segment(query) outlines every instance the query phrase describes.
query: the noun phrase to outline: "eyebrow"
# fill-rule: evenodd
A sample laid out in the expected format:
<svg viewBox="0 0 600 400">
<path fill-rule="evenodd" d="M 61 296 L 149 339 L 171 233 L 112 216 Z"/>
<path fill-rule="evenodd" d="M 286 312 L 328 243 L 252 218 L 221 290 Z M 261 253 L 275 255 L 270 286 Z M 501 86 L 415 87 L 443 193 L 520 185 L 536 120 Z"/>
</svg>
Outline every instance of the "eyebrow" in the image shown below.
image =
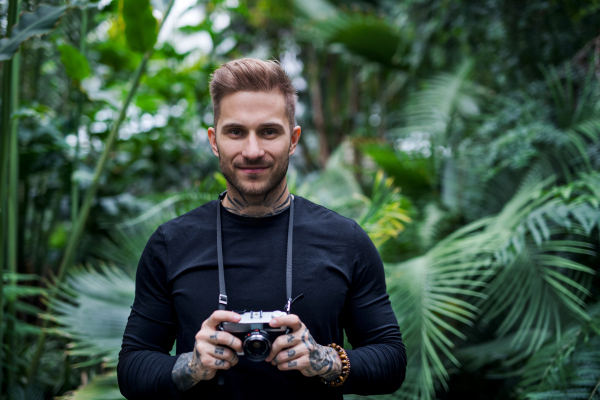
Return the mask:
<svg viewBox="0 0 600 400">
<path fill-rule="evenodd" d="M 259 124 L 258 128 L 274 127 L 278 128 L 283 131 L 285 130 L 283 125 L 277 122 L 272 122 L 268 121 L 270 122 L 266 122 Z M 233 128 L 246 128 L 246 126 L 242 124 L 231 122 L 233 123 L 228 123 L 222 126 L 221 129 L 223 130 Z"/>
</svg>

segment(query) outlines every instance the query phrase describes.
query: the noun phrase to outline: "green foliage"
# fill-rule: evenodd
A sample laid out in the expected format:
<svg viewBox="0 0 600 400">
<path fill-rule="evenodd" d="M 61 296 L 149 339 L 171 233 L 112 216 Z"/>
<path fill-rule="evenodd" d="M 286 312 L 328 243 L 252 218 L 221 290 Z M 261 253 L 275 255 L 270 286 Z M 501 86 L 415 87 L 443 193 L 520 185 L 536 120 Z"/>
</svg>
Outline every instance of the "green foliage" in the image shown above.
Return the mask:
<svg viewBox="0 0 600 400">
<path fill-rule="evenodd" d="M 339 13 L 335 17 L 324 20 L 319 20 L 315 27 L 320 31 L 320 36 L 330 43 L 342 43 L 349 52 L 363 57 L 367 60 L 391 67 L 406 67 L 406 62 L 403 58 L 404 53 L 401 48 L 403 36 L 399 29 L 384 19 L 369 15 Z M 377 38 L 377 46 L 373 46 L 372 38 Z"/>
<path fill-rule="evenodd" d="M 61 55 L 60 59 L 64 66 L 67 75 L 76 81 L 80 81 L 90 75 L 90 68 L 87 59 L 74 47 L 67 44 L 61 44 L 59 48 Z"/>
<path fill-rule="evenodd" d="M 132 50 L 140 53 L 144 53 L 153 48 L 156 42 L 158 33 L 158 24 L 152 13 L 150 0 L 128 0 L 122 2 L 122 17 L 125 23 L 125 37 L 128 45 Z"/>
<path fill-rule="evenodd" d="M 543 347 L 526 363 L 523 376 L 519 385 L 519 399 L 600 399 L 600 394 L 598 390 L 600 383 L 600 317 L 598 304 L 590 307 L 592 318 L 589 322 L 581 325 L 574 325 L 564 332 L 561 340 L 550 342 Z"/>
<path fill-rule="evenodd" d="M 19 119 L 19 238 L 18 272 L 44 277 L 36 280 L 17 275 L 6 282 L 4 300 L 15 300 L 17 318 L 5 314 L 2 326 L 19 334 L 14 350 L 17 384 L 10 389 L 12 398 L 40 398 L 64 394 L 73 397 L 120 398 L 113 373 L 103 366 L 113 365 L 132 295 L 132 279 L 142 246 L 159 224 L 215 198 L 224 187 L 223 176 L 213 179 L 218 163 L 206 143 L 206 130 L 212 123 L 208 81 L 213 70 L 224 61 L 243 56 L 281 59 L 299 88 L 298 120 L 303 132 L 298 154 L 292 160 L 290 190 L 358 221 L 374 239 L 386 264 L 390 296 L 406 342 L 409 365 L 404 387 L 391 398 L 435 398 L 448 388 L 448 397 L 473 398 L 477 387 L 501 387 L 496 398 L 597 398 L 597 315 L 590 305 L 598 303 L 598 234 L 600 194 L 600 94 L 596 67 L 599 12 L 589 1 L 526 0 L 518 3 L 423 0 L 388 2 L 212 0 L 198 3 L 182 14 L 186 26 L 174 30 L 174 37 L 156 45 L 158 25 L 151 8 L 166 13 L 168 1 L 114 1 L 99 11 L 97 3 L 71 2 L 70 6 L 89 7 L 89 27 L 78 13 L 66 13 L 66 7 L 44 6 L 26 13 L 11 38 L 0 40 L 0 55 L 10 58 L 21 46 L 21 103 L 11 116 Z M 74 226 L 69 216 L 81 190 L 91 187 L 94 167 L 103 154 L 107 155 L 73 265 L 91 261 L 99 270 L 75 270 L 46 318 L 54 318 L 39 374 L 29 383 L 26 378 L 33 355 L 33 339 L 40 329 L 37 316 L 46 312 L 44 302 L 65 244 Z M 118 110 L 130 91 L 132 74 L 148 50 L 156 48 L 121 123 Z M 207 48 L 181 47 L 188 42 L 207 42 Z M 76 391 L 83 371 L 91 381 Z M 85 59 L 72 49 L 85 43 Z M 85 96 L 74 95 L 73 86 L 80 86 Z M 89 313 L 101 317 L 90 325 Z M 114 130 L 114 146 L 106 137 Z M 62 14 L 60 29 L 52 30 Z"/>
<path fill-rule="evenodd" d="M 117 376 L 116 372 L 111 372 L 104 375 L 95 377 L 91 383 L 60 398 L 66 400 L 95 400 L 101 398 L 104 400 L 120 400 L 124 399 L 119 390 Z"/>
<path fill-rule="evenodd" d="M 21 43 L 34 36 L 45 34 L 54 29 L 56 25 L 69 8 L 68 6 L 51 6 L 42 4 L 32 12 L 21 15 L 19 23 L 12 29 L 11 38 L 0 39 L 0 61 L 11 59 L 18 50 Z"/>
</svg>

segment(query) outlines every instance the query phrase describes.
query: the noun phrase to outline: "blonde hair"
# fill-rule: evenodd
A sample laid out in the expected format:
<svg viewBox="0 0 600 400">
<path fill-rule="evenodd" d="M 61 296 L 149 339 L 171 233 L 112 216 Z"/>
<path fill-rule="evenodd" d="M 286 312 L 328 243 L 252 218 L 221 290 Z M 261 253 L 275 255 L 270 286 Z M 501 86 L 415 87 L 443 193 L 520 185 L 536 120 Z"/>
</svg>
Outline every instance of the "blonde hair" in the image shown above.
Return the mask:
<svg viewBox="0 0 600 400">
<path fill-rule="evenodd" d="M 226 96 L 240 91 L 259 92 L 270 92 L 277 89 L 284 97 L 286 115 L 292 132 L 295 125 L 295 109 L 297 98 L 297 92 L 288 76 L 279 62 L 275 60 L 264 61 L 259 59 L 243 58 L 225 63 L 215 70 L 210 81 L 209 88 L 213 106 L 214 124 L 216 128 L 220 113 L 220 102 Z"/>
</svg>

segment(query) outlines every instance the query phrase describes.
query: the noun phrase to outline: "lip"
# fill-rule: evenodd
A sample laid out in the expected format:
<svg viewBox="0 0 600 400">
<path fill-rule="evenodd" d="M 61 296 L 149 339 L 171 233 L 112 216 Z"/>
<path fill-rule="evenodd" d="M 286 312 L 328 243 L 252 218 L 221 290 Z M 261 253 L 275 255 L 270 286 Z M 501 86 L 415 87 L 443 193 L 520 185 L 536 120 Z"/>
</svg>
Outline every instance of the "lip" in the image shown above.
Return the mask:
<svg viewBox="0 0 600 400">
<path fill-rule="evenodd" d="M 264 166 L 266 167 L 237 167 L 243 172 L 249 174 L 257 174 L 262 172 L 268 169 L 268 167 Z"/>
</svg>

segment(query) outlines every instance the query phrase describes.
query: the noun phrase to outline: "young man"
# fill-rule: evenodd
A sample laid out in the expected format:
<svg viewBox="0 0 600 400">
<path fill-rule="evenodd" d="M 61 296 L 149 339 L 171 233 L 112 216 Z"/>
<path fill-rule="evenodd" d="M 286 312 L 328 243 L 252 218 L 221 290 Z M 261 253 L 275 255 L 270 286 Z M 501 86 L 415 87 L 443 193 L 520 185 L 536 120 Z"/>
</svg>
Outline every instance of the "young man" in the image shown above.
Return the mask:
<svg viewBox="0 0 600 400">
<path fill-rule="evenodd" d="M 376 249 L 364 231 L 353 221 L 288 192 L 286 178 L 289 158 L 295 151 L 302 129 L 294 124 L 296 91 L 278 62 L 241 59 L 224 64 L 214 72 L 210 87 L 214 110 L 214 128 L 208 129 L 210 143 L 227 183 L 227 191 L 219 198 L 163 225 L 152 235 L 140 260 L 136 280 L 136 295 L 125 333 L 118 366 L 120 391 L 129 399 L 207 398 L 230 399 L 341 399 L 343 393 L 368 394 L 392 393 L 399 388 L 405 377 L 406 357 L 399 329 L 386 292 L 383 265 Z M 270 321 L 270 328 L 289 327 L 289 333 L 275 338 L 267 360 L 256 362 L 242 355 L 242 340 L 220 329 L 220 323 L 239 323 L 242 311 L 290 311 Z M 220 244 L 227 296 L 220 286 L 218 250 Z M 344 330 L 353 350 L 335 349 L 326 345 L 344 342 Z M 290 306 L 289 300 L 301 294 L 303 298 Z M 169 356 L 175 338 L 177 356 Z"/>
</svg>

